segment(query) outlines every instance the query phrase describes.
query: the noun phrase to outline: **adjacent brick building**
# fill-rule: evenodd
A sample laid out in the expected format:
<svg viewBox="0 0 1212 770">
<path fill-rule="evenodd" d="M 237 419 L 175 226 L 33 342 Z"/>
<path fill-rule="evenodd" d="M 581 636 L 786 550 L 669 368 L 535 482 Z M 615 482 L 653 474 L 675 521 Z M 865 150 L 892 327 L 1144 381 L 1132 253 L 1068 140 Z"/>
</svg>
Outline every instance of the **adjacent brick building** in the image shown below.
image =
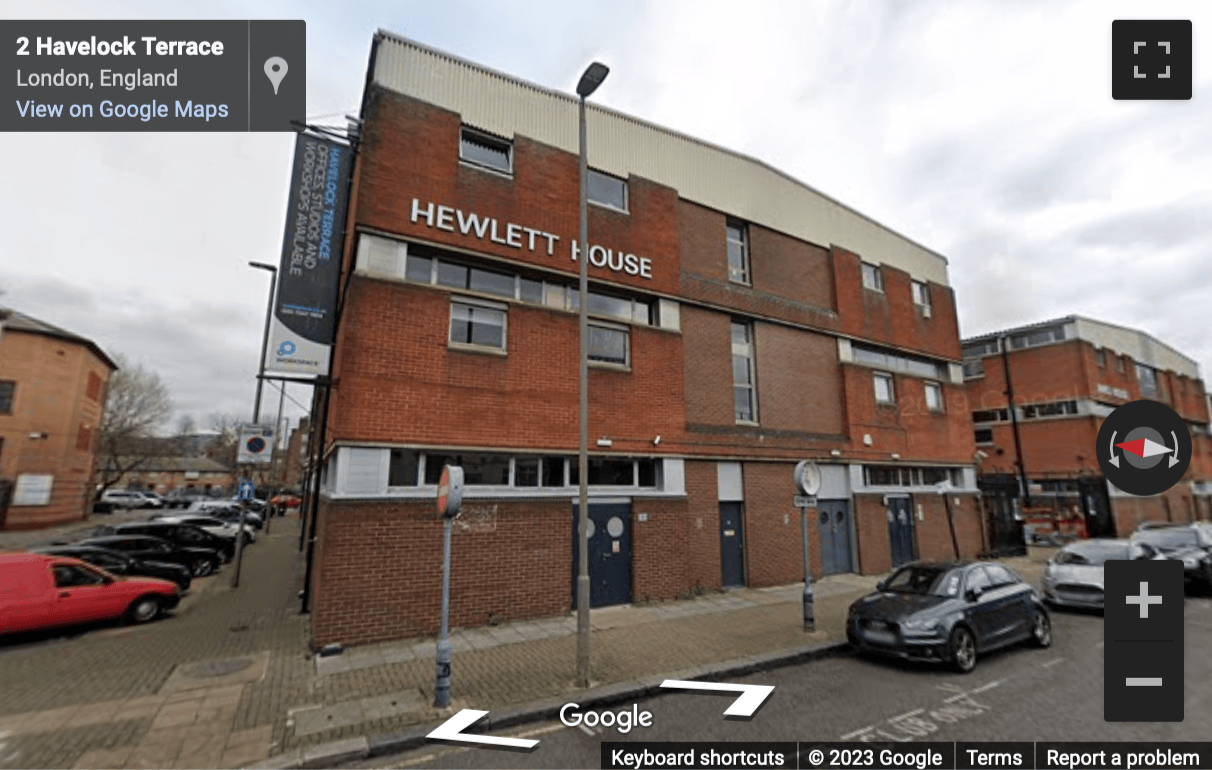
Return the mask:
<svg viewBox="0 0 1212 770">
<path fill-rule="evenodd" d="M 1031 508 L 1050 508 L 1059 513 L 1079 513 L 1089 535 L 1131 535 L 1141 521 L 1188 521 L 1212 519 L 1212 438 L 1209 434 L 1209 400 L 1195 361 L 1145 333 L 1079 316 L 1069 316 L 963 340 L 964 368 L 976 444 L 985 457 L 980 466 L 981 484 L 994 499 L 1014 501 L 1012 506 L 990 505 L 991 511 L 1012 515 L 1028 492 Z M 1186 421 L 1192 440 L 1192 459 L 1182 482 L 1161 495 L 1141 498 L 1121 491 L 1106 482 L 1098 465 L 1096 439 L 1104 418 L 1118 405 L 1145 398 L 1167 404 Z M 1021 446 L 1023 473 L 1029 487 L 1022 491 L 1017 464 Z M 1017 420 L 1019 440 L 1016 446 L 1013 427 Z M 1010 405 L 1008 391 L 1013 390 L 1014 404 Z"/>
<path fill-rule="evenodd" d="M 955 303 L 944 258 L 760 161 L 592 104 L 588 116 L 590 180 L 590 496 L 593 606 L 676 597 L 733 586 L 772 586 L 802 580 L 801 529 L 791 472 L 801 459 L 818 462 L 822 479 L 818 508 L 808 510 L 812 572 L 882 572 L 913 558 L 972 556 L 983 550 L 970 415 L 965 400 Z M 436 483 L 444 463 L 463 465 L 469 486 L 453 538 L 452 625 L 467 626 L 568 612 L 574 599 L 578 423 L 577 233 L 578 227 L 577 100 L 383 32 L 375 37 L 361 117 L 361 145 L 354 173 L 339 329 L 312 589 L 313 643 L 360 643 L 435 632 L 439 616 L 442 524 L 433 511 Z"/>
<path fill-rule="evenodd" d="M 14 310 L 0 310 L 0 420 L 0 529 L 34 529 L 87 518 L 91 499 L 90 480 L 95 459 L 96 434 L 102 418 L 107 384 L 116 364 L 92 341 Z"/>
</svg>

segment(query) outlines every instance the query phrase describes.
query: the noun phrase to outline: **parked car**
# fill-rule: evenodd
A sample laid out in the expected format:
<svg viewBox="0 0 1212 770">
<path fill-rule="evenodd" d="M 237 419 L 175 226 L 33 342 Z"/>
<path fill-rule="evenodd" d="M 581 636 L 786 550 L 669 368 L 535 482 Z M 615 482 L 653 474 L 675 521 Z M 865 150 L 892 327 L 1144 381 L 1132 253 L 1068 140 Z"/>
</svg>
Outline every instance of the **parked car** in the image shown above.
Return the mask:
<svg viewBox="0 0 1212 770">
<path fill-rule="evenodd" d="M 174 515 L 158 517 L 153 521 L 162 522 L 170 522 L 194 525 L 212 534 L 227 538 L 235 538 L 239 529 L 238 524 L 231 524 L 224 520 L 213 516 L 186 513 Z M 245 546 L 256 542 L 255 530 L 250 524 L 246 523 L 244 528 Z"/>
<path fill-rule="evenodd" d="M 1104 563 L 1108 560 L 1143 560 L 1165 558 L 1155 549 L 1146 542 L 1133 542 L 1127 539 L 1113 539 L 1107 538 L 1080 541 L 1064 546 L 1045 565 L 1042 582 L 1044 599 L 1050 605 L 1103 609 L 1104 605 Z"/>
<path fill-rule="evenodd" d="M 108 535 L 93 537 L 71 544 L 75 546 L 93 546 L 116 551 L 141 560 L 163 562 L 180 565 L 188 569 L 195 578 L 209 575 L 219 569 L 224 560 L 220 553 L 210 548 L 192 547 L 182 547 L 161 538 L 131 533 L 122 535 Z"/>
<path fill-rule="evenodd" d="M 172 490 L 165 495 L 166 508 L 181 509 L 187 508 L 196 502 L 210 500 L 210 496 L 201 491 L 188 488 L 177 488 Z"/>
<path fill-rule="evenodd" d="M 270 499 L 270 504 L 281 508 L 294 508 L 299 506 L 301 502 L 301 498 L 293 494 L 281 494 Z"/>
<path fill-rule="evenodd" d="M 211 511 L 206 514 L 230 524 L 238 524 L 242 512 L 238 509 L 229 509 L 231 508 L 217 511 Z M 252 511 L 247 510 L 243 512 L 244 522 L 246 526 L 250 526 L 257 530 L 262 529 L 264 524 L 263 515 Z"/>
<path fill-rule="evenodd" d="M 235 555 L 235 538 L 216 535 L 192 525 L 166 521 L 147 521 L 120 524 L 112 528 L 112 532 L 102 532 L 98 534 L 141 534 L 160 538 L 181 546 L 205 548 L 217 551 L 228 561 Z"/>
<path fill-rule="evenodd" d="M 166 504 L 164 498 L 157 493 L 145 491 L 141 493 L 147 502 L 145 507 L 154 508 L 164 508 Z"/>
<path fill-rule="evenodd" d="M 851 603 L 846 623 L 848 642 L 859 651 L 907 659 L 949 663 L 961 673 L 974 670 L 978 655 L 1019 641 L 1030 640 L 1039 647 L 1049 647 L 1052 641 L 1050 614 L 1036 591 L 1015 574 L 997 562 L 917 562 L 904 566 L 878 584 L 876 591 Z"/>
<path fill-rule="evenodd" d="M 106 503 L 114 507 L 135 509 L 140 508 L 151 507 L 151 501 L 140 492 L 131 490 L 118 490 L 110 489 L 103 492 L 99 502 Z"/>
<path fill-rule="evenodd" d="M 1177 526 L 1152 526 L 1140 529 L 1130 537 L 1133 543 L 1147 543 L 1162 553 L 1165 558 L 1183 562 L 1185 579 L 1188 583 L 1199 584 L 1212 591 L 1212 549 L 1204 545 L 1205 532 L 1202 528 L 1191 525 L 1179 525 Z"/>
<path fill-rule="evenodd" d="M 152 620 L 164 610 L 176 607 L 180 598 L 178 586 L 170 581 L 147 578 L 121 578 L 71 557 L 21 552 L 0 553 L 0 634 L 74 625 L 122 617 L 129 622 L 144 622 Z"/>
<path fill-rule="evenodd" d="M 138 576 L 158 578 L 175 582 L 183 593 L 191 587 L 192 573 L 188 567 L 181 564 L 164 561 L 145 560 L 111 549 L 87 545 L 60 545 L 44 548 L 34 549 L 33 552 L 59 556 L 69 556 L 99 567 L 112 574 L 127 577 Z"/>
</svg>

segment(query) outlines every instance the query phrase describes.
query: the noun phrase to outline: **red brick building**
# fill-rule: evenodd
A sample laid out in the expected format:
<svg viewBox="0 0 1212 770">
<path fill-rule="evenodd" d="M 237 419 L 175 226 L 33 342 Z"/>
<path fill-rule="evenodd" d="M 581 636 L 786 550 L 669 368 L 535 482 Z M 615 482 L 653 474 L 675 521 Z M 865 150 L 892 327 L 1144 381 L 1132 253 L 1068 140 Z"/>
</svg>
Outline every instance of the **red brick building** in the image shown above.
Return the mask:
<svg viewBox="0 0 1212 770">
<path fill-rule="evenodd" d="M 1031 507 L 1080 512 L 1090 535 L 1127 536 L 1143 521 L 1189 521 L 1212 518 L 1212 438 L 1209 434 L 1209 400 L 1195 361 L 1143 332 L 1077 316 L 1067 317 L 966 339 L 963 344 L 965 376 L 976 444 L 985 457 L 980 465 L 981 485 L 1003 505 L 990 505 L 991 516 L 1011 514 L 1024 503 L 1017 461 L 1020 454 Z M 1097 461 L 1096 438 L 1104 418 L 1118 405 L 1140 399 L 1156 400 L 1168 405 L 1186 420 L 1192 439 L 1192 459 L 1183 481 L 1162 495 L 1141 498 L 1121 491 L 1106 482 Z M 1018 424 L 1019 441 L 1015 440 L 1013 422 Z M 1013 390 L 1014 404 L 1010 404 L 1006 391 Z"/>
<path fill-rule="evenodd" d="M 590 213 L 590 496 L 593 606 L 682 596 L 732 586 L 773 586 L 802 580 L 800 512 L 793 504 L 792 470 L 801 459 L 817 461 L 822 477 L 818 508 L 808 510 L 813 573 L 879 573 L 912 558 L 971 556 L 983 550 L 969 409 L 965 404 L 955 305 L 944 258 L 753 158 L 591 104 L 589 111 Z M 573 606 L 578 427 L 577 98 L 501 74 L 383 32 L 375 37 L 362 113 L 361 145 L 354 173 L 343 286 L 312 592 L 314 644 L 359 643 L 435 632 L 439 615 L 442 524 L 433 511 L 436 483 L 444 463 L 463 465 L 469 485 L 453 540 L 452 625 L 564 614 Z"/>
<path fill-rule="evenodd" d="M 0 309 L 0 488 L 0 529 L 34 529 L 87 518 L 91 492 L 89 485 L 95 459 L 96 433 L 102 419 L 107 383 L 117 366 L 94 342 L 14 310 Z"/>
</svg>

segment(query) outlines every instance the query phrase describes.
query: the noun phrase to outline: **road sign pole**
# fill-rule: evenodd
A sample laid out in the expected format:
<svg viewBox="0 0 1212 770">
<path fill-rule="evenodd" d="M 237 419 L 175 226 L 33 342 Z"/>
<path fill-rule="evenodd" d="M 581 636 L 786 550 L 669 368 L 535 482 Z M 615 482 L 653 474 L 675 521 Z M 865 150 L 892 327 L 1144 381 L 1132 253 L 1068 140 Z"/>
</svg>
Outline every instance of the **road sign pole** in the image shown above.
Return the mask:
<svg viewBox="0 0 1212 770">
<path fill-rule="evenodd" d="M 801 507 L 803 554 L 804 585 L 802 598 L 803 612 L 803 631 L 808 632 L 815 632 L 814 611 L 814 595 L 811 583 L 808 530 L 808 507 Z"/>
<path fill-rule="evenodd" d="M 448 637 L 450 584 L 452 518 L 446 517 L 444 521 L 441 619 L 440 634 L 437 646 L 435 669 L 436 677 L 435 706 L 439 708 L 448 707 L 450 702 L 452 647 Z"/>
<path fill-rule="evenodd" d="M 236 537 L 236 547 L 235 562 L 231 585 L 233 589 L 239 587 L 239 582 L 242 564 L 242 558 L 245 535 L 244 529 L 245 525 L 245 512 L 246 488 L 245 486 L 246 480 L 242 479 L 239 488 L 239 495 L 241 503 L 238 529 Z"/>
</svg>

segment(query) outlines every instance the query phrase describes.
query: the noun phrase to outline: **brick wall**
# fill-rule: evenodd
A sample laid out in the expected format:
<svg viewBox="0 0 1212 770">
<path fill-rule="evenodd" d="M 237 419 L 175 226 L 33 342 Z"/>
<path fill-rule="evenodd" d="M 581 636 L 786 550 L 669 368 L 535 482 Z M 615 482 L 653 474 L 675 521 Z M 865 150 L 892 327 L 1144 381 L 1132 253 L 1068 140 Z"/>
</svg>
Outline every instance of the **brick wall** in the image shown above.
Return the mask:
<svg viewBox="0 0 1212 770">
<path fill-rule="evenodd" d="M 447 347 L 451 293 L 445 290 L 355 276 L 351 283 L 341 349 L 341 378 L 335 393 L 333 435 L 345 440 L 394 441 L 437 445 L 575 449 L 578 439 L 577 317 L 574 313 L 514 303 L 508 311 L 507 355 L 499 356 Z M 637 325 L 631 328 L 631 371 L 590 367 L 590 437 L 611 436 L 615 453 L 652 452 L 652 438 L 661 434 L 664 448 L 676 445 L 684 426 L 680 335 Z"/>
<path fill-rule="evenodd" d="M 0 415 L 0 437 L 4 438 L 0 458 L 0 477 L 16 482 L 21 474 L 50 475 L 54 477 L 50 503 L 44 506 L 9 506 L 4 529 L 34 529 L 86 518 L 91 505 L 91 478 L 98 430 L 111 369 L 84 345 L 59 338 L 19 331 L 8 327 L 0 338 L 0 380 L 16 381 L 12 414 Z M 89 396 L 90 375 L 102 383 Z M 30 438 L 30 433 L 46 434 L 46 438 Z"/>
<path fill-rule="evenodd" d="M 356 503 L 325 500 L 321 502 L 313 608 L 313 643 L 317 648 L 334 641 L 349 645 L 435 634 L 440 626 L 443 524 L 433 513 L 432 503 Z M 567 500 L 513 502 L 474 501 L 466 503 L 452 533 L 451 627 L 482 626 L 495 619 L 502 622 L 553 615 L 570 610 L 572 587 L 572 515 Z"/>
</svg>

